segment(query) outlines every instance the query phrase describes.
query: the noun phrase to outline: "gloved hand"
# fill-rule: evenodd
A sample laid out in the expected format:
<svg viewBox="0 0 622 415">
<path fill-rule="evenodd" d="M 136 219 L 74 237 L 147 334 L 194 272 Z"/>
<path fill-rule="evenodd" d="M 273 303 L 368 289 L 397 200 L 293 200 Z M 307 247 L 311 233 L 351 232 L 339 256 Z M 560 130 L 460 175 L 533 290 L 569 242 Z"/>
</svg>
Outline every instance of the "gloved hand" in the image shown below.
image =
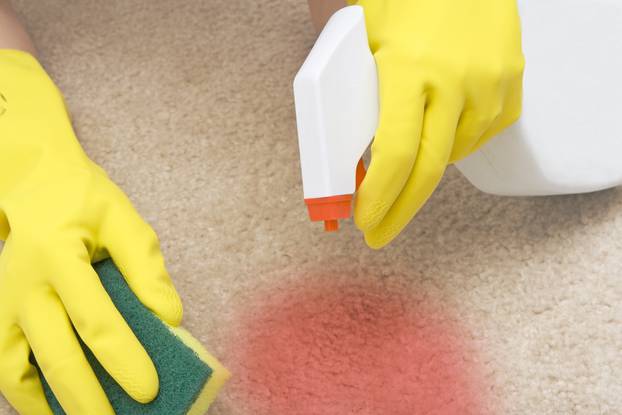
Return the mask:
<svg viewBox="0 0 622 415">
<path fill-rule="evenodd" d="M 521 111 L 523 59 L 521 47 L 520 24 L 516 0 L 361 0 L 355 3 L 364 8 L 370 46 L 376 61 L 379 79 L 379 124 L 372 147 L 372 158 L 368 172 L 358 191 L 354 213 L 355 223 L 364 232 L 366 241 L 373 248 L 382 247 L 396 237 L 423 205 L 437 186 L 448 164 L 465 157 L 517 119 Z"/>
<path fill-rule="evenodd" d="M 32 351 L 46 379 L 68 415 L 105 415 L 114 413 L 81 349 L 76 332 L 108 372 L 127 393 L 139 402 L 148 402 L 157 395 L 159 384 L 155 366 L 111 301 L 90 263 L 110 255 L 139 299 L 161 319 L 174 326 L 179 325 L 182 315 L 181 302 L 166 271 L 155 233 L 139 216 L 123 192 L 111 182 L 104 172 L 85 155 L 76 139 L 61 95 L 37 61 L 25 52 L 0 50 L 0 239 L 6 240 L 0 256 L 0 390 L 17 411 L 25 415 L 52 414 L 45 399 L 37 370 L 28 359 Z"/>
</svg>

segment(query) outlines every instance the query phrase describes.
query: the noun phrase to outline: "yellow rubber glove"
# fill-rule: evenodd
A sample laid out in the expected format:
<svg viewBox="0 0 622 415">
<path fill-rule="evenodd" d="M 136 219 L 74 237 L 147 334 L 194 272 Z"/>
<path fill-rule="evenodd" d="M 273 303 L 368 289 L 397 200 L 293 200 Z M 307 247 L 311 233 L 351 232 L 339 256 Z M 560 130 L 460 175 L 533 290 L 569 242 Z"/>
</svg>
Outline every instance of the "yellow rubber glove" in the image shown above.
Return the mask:
<svg viewBox="0 0 622 415">
<path fill-rule="evenodd" d="M 396 237 L 427 200 L 438 184 L 448 164 L 466 156 L 516 120 L 521 113 L 522 77 L 524 62 L 521 47 L 520 24 L 516 0 L 361 0 L 355 3 L 364 8 L 370 45 L 376 61 L 379 78 L 380 118 L 376 136 L 372 145 L 372 158 L 368 172 L 358 191 L 354 215 L 356 224 L 364 233 L 368 245 L 374 248 L 382 247 Z"/>
<path fill-rule="evenodd" d="M 28 361 L 31 351 L 67 415 L 113 415 L 113 411 L 82 351 L 73 328 L 108 372 L 127 393 L 139 402 L 148 402 L 157 395 L 159 384 L 155 368 L 149 357 L 111 301 L 90 263 L 110 255 L 139 299 L 166 323 L 178 326 L 182 316 L 181 302 L 166 271 L 155 233 L 139 216 L 125 195 L 83 152 L 74 134 L 61 94 L 35 59 L 24 52 L 0 49 L 0 238 L 5 241 L 0 257 L 0 391 L 22 415 L 51 415 L 36 368 Z"/>
</svg>

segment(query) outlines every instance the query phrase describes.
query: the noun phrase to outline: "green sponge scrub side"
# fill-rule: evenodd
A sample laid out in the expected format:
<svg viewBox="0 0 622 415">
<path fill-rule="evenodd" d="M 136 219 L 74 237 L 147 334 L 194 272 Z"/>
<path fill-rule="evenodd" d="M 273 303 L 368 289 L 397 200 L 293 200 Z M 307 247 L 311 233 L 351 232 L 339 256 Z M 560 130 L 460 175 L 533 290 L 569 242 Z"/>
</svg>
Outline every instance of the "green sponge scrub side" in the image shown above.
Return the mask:
<svg viewBox="0 0 622 415">
<path fill-rule="evenodd" d="M 204 350 L 199 342 L 183 330 L 170 328 L 153 314 L 137 299 L 112 261 L 108 259 L 93 265 L 111 299 L 151 358 L 158 372 L 160 387 L 158 396 L 149 404 L 140 404 L 127 395 L 123 390 L 105 370 L 86 346 L 82 342 L 82 347 L 89 362 L 93 368 L 117 415 L 168 415 L 203 414 L 229 375 L 225 368 Z M 40 371 L 46 397 L 54 415 L 66 415 L 63 410 Z"/>
</svg>

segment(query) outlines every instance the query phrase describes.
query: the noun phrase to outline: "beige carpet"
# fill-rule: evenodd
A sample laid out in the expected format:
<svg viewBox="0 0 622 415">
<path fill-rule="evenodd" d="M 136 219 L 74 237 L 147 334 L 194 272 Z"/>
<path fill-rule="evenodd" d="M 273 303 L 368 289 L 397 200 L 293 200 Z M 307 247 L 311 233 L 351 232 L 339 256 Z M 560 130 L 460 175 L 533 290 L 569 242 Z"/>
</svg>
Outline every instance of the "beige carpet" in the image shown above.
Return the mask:
<svg viewBox="0 0 622 415">
<path fill-rule="evenodd" d="M 45 64 L 65 94 L 81 140 L 88 153 L 110 173 L 160 235 L 168 265 L 185 303 L 185 324 L 216 355 L 232 368 L 246 364 L 231 359 L 243 305 L 261 301 L 256 294 L 284 281 L 297 284 L 314 275 L 330 273 L 347 280 L 388 284 L 415 298 L 428 297 L 458 316 L 471 342 L 482 352 L 479 363 L 490 387 L 484 392 L 497 398 L 497 414 L 622 414 L 622 191 L 614 190 L 588 195 L 550 198 L 500 198 L 479 193 L 452 167 L 435 195 L 406 231 L 391 246 L 377 253 L 368 249 L 350 222 L 337 234 L 325 235 L 318 224 L 309 224 L 302 201 L 291 87 L 292 78 L 314 40 L 304 0 L 243 1 L 239 0 L 183 1 L 32 1 L 22 0 L 15 2 L 34 37 Z M 255 415 L 252 407 L 230 386 L 220 396 L 210 412 L 215 415 Z M 0 414 L 13 413 L 0 397 Z"/>
</svg>

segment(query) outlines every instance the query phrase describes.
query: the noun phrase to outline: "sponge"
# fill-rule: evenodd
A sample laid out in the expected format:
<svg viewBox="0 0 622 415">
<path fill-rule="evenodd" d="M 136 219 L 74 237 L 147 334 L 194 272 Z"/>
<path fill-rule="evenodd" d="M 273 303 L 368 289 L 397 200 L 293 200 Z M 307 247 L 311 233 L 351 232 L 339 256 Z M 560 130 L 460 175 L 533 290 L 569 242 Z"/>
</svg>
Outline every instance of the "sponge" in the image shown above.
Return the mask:
<svg viewBox="0 0 622 415">
<path fill-rule="evenodd" d="M 219 390 L 230 376 L 227 370 L 213 357 L 184 329 L 170 327 L 159 319 L 136 298 L 112 260 L 108 259 L 93 265 L 111 299 L 151 358 L 158 372 L 160 387 L 158 396 L 150 403 L 142 404 L 135 401 L 128 395 L 123 390 L 105 370 L 86 346 L 82 342 L 82 347 L 114 410 L 117 415 L 203 415 L 215 398 Z M 41 372 L 39 371 L 48 403 L 55 415 L 66 415 Z"/>
</svg>

